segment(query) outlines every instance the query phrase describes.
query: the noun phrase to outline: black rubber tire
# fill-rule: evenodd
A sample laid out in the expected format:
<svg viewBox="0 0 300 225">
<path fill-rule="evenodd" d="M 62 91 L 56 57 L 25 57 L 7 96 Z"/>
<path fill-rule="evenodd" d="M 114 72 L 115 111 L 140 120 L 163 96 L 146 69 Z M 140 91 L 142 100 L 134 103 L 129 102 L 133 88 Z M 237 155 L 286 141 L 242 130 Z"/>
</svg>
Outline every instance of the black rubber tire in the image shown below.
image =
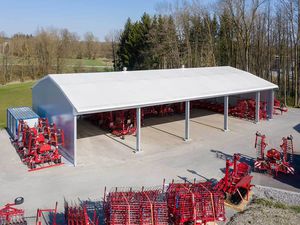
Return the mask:
<svg viewBox="0 0 300 225">
<path fill-rule="evenodd" d="M 17 197 L 16 199 L 15 197 L 14 203 L 15 205 L 19 205 L 23 203 L 24 203 L 24 198 L 22 197 Z"/>
</svg>

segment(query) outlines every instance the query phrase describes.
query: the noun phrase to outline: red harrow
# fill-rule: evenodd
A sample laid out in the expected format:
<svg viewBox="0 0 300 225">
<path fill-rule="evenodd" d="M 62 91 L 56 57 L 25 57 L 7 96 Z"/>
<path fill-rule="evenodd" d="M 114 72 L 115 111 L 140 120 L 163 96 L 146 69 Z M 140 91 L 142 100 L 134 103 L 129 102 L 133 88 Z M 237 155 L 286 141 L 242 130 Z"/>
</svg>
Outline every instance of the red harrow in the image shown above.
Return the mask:
<svg viewBox="0 0 300 225">
<path fill-rule="evenodd" d="M 253 99 L 243 99 L 238 101 L 236 106 L 234 107 L 229 108 L 229 115 L 240 118 L 245 119 L 255 120 L 256 105 L 256 101 Z M 261 101 L 260 104 L 260 110 L 259 115 L 260 119 L 267 119 L 266 102 Z"/>
<path fill-rule="evenodd" d="M 233 204 L 236 205 L 240 204 L 245 198 L 246 195 L 248 201 L 248 199 L 249 193 L 253 185 L 251 184 L 252 176 L 250 176 L 251 167 L 246 163 L 240 162 L 239 163 L 240 158 L 240 154 L 234 154 L 233 158 L 233 162 L 227 159 L 226 161 L 226 165 L 225 176 L 216 184 L 215 189 L 224 193 L 225 197 L 228 202 Z"/>
<path fill-rule="evenodd" d="M 55 124 L 49 124 L 47 119 L 41 119 L 40 117 L 37 127 L 30 128 L 24 121 L 20 120 L 18 130 L 18 138 L 15 142 L 15 146 L 18 153 L 23 162 L 31 169 L 29 171 L 37 170 L 54 166 L 61 165 L 61 156 L 59 153 L 59 146 L 64 146 L 64 133 L 62 129 L 57 129 Z M 48 162 L 48 166 L 44 165 Z M 37 169 L 37 164 L 39 166 Z"/>
<path fill-rule="evenodd" d="M 293 145 L 293 138 L 291 135 L 287 137 L 282 138 L 282 144 L 280 145 L 281 149 L 281 152 L 273 148 L 267 151 L 265 156 L 265 149 L 267 145 L 266 140 L 266 136 L 256 132 L 255 147 L 257 155 L 257 159 L 255 160 L 254 167 L 255 171 L 267 172 L 270 174 L 275 174 L 277 177 L 278 172 L 286 174 L 294 174 L 295 172 L 293 165 L 292 167 L 293 159 L 293 152 L 294 154 Z"/>
<path fill-rule="evenodd" d="M 208 222 L 225 221 L 225 215 L 224 200 L 222 192 L 213 189 L 211 182 L 197 182 L 191 183 L 187 182 L 183 183 L 176 183 L 172 182 L 169 186 L 166 194 L 167 198 L 169 214 L 170 221 L 172 224 L 179 225 L 192 224 L 196 225 L 207 224 Z"/>
<path fill-rule="evenodd" d="M 37 212 L 36 219 L 36 223 L 34 224 L 38 225 L 42 225 L 43 223 L 43 219 L 45 219 L 44 213 L 52 213 L 53 215 L 53 217 L 51 223 L 53 225 L 57 225 L 56 221 L 57 209 L 58 204 L 56 201 L 55 208 L 53 209 L 38 209 Z M 45 220 L 46 224 L 48 224 L 47 221 L 46 222 Z"/>
<path fill-rule="evenodd" d="M 68 225 L 98 225 L 99 223 L 99 217 L 97 216 L 97 212 L 95 208 L 93 210 L 93 215 L 91 219 L 89 216 L 88 210 L 86 204 L 81 205 L 77 205 L 71 206 L 65 201 L 65 217 L 67 224 Z"/>
<path fill-rule="evenodd" d="M 115 191 L 110 192 L 106 196 L 106 190 L 105 193 L 104 201 L 103 205 L 105 217 L 105 224 L 110 225 L 141 225 L 139 224 L 148 225 L 168 225 L 168 214 L 167 203 L 165 197 L 162 190 L 158 189 L 150 190 L 144 190 L 144 188 L 139 191 L 134 191 L 131 189 L 124 191 L 119 191 L 116 187 Z"/>
<path fill-rule="evenodd" d="M 15 199 L 14 203 L 11 203 L 7 204 L 2 208 L 0 208 L 0 225 L 27 225 L 27 222 L 24 217 L 24 210 L 13 207 L 14 206 L 22 204 L 24 201 L 25 200 L 21 197 L 19 197 Z"/>
</svg>

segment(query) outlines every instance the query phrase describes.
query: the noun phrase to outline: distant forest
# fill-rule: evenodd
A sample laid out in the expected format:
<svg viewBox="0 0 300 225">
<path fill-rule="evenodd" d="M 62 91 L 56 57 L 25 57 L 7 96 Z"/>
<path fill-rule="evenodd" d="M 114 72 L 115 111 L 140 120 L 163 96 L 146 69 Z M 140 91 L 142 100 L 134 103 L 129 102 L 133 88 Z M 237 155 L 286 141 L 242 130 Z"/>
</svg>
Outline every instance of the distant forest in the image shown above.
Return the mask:
<svg viewBox="0 0 300 225">
<path fill-rule="evenodd" d="M 128 20 L 119 38 L 115 38 L 116 44 L 113 53 L 116 69 L 120 70 L 125 66 L 129 70 L 178 68 L 182 66 L 189 67 L 218 66 L 232 66 L 250 72 L 279 85 L 280 89 L 277 94 L 286 104 L 298 106 L 300 102 L 299 73 L 300 58 L 299 49 L 300 25 L 299 12 L 299 0 L 222 0 L 210 5 L 204 5 L 202 1 L 183 1 L 170 5 L 163 5 L 159 8 L 163 13 L 152 16 L 144 14 L 139 21 Z"/>
<path fill-rule="evenodd" d="M 16 34 L 9 38 L 8 39 L 4 33 L 0 33 L 0 84 L 5 84 L 14 81 L 34 80 L 51 73 L 89 72 L 103 71 L 112 70 L 112 50 L 110 42 L 99 42 L 93 33 L 89 32 L 84 35 L 83 40 L 75 33 L 70 32 L 68 29 L 41 29 L 34 35 Z"/>
<path fill-rule="evenodd" d="M 232 66 L 250 72 L 279 85 L 280 89 L 276 95 L 286 104 L 292 106 L 300 106 L 300 75 L 300 50 L 299 45 L 300 33 L 299 0 L 220 0 L 205 4 L 200 0 L 179 0 L 174 3 L 162 3 L 158 5 L 156 15 L 141 14 L 141 19 L 133 22 L 129 17 L 122 31 L 115 31 L 108 34 L 105 42 L 101 42 L 91 33 L 87 33 L 82 40 L 76 34 L 64 29 L 41 29 L 34 35 L 17 34 L 10 38 L 0 34 L 0 83 L 4 84 L 15 80 L 36 79 L 46 74 L 53 73 L 95 71 L 121 70 L 125 67 L 130 70 L 179 68 L 183 65 L 187 67 L 220 66 Z"/>
</svg>

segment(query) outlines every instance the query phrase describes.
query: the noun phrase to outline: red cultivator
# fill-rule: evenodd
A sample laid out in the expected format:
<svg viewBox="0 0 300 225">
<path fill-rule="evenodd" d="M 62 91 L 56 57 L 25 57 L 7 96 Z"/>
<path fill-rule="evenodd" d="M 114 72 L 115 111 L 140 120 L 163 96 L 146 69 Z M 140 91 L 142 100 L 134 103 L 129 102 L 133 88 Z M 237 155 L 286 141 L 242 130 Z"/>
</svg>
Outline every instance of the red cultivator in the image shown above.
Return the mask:
<svg viewBox="0 0 300 225">
<path fill-rule="evenodd" d="M 293 158 L 293 138 L 291 135 L 287 137 L 282 138 L 282 143 L 280 146 L 282 151 L 281 152 L 275 149 L 271 149 L 267 151 L 265 156 L 265 149 L 267 145 L 266 142 L 266 136 L 256 132 L 255 147 L 257 154 L 257 158 L 254 164 L 255 170 L 260 171 L 265 171 L 271 174 L 275 174 L 276 177 L 279 172 L 286 174 L 294 174 L 294 167 L 292 166 Z"/>
<path fill-rule="evenodd" d="M 114 135 L 118 137 L 123 137 L 126 135 L 135 135 L 136 131 L 136 110 L 123 110 L 119 111 L 109 112 L 100 113 L 95 115 L 90 119 L 102 128 L 109 131 Z M 146 107 L 141 110 L 141 119 L 143 124 L 144 117 L 145 118 L 160 116 L 165 116 L 173 114 L 175 112 L 180 113 L 184 112 L 184 103 L 177 103 L 179 104 L 167 105 L 163 105 L 150 107 Z"/>
<path fill-rule="evenodd" d="M 277 99 L 275 97 L 274 102 L 274 113 L 276 114 L 280 114 L 276 111 L 279 111 L 282 116 L 283 112 L 287 112 L 288 111 L 287 107 L 283 104 L 281 104 L 281 102 Z"/>
<path fill-rule="evenodd" d="M 113 135 L 118 136 L 131 135 L 135 134 L 136 130 L 136 128 L 135 124 L 136 118 L 135 111 L 131 110 L 127 110 L 129 111 L 119 111 L 115 113 L 115 122 L 114 120 L 112 127 L 111 125 L 112 133 Z"/>
<path fill-rule="evenodd" d="M 68 206 L 70 205 L 66 202 L 65 203 L 65 218 L 68 225 L 98 225 L 99 223 L 99 218 L 97 215 L 96 209 L 94 207 L 92 219 L 91 217 L 90 219 L 88 212 L 87 207 L 84 203 L 83 205 Z"/>
<path fill-rule="evenodd" d="M 244 99 L 238 101 L 236 106 L 234 107 L 229 108 L 229 115 L 240 118 L 253 120 L 255 119 L 256 105 L 256 101 L 253 99 Z M 266 102 L 261 101 L 260 104 L 259 115 L 260 119 L 267 119 Z"/>
<path fill-rule="evenodd" d="M 44 223 L 42 222 L 44 218 L 44 213 L 52 213 L 53 215 L 53 217 L 51 223 L 53 225 L 57 225 L 56 221 L 57 209 L 58 204 L 56 201 L 55 208 L 53 209 L 39 209 L 37 210 L 36 221 L 36 225 L 41 225 Z M 45 220 L 46 224 L 48 224 L 47 221 L 46 222 Z"/>
<path fill-rule="evenodd" d="M 215 187 L 215 189 L 221 191 L 225 194 L 227 201 L 228 201 L 233 204 L 237 205 L 242 202 L 242 201 L 247 195 L 247 199 L 252 186 L 251 184 L 252 176 L 249 175 L 250 173 L 251 168 L 247 163 L 239 162 L 240 156 L 239 154 L 234 154 L 233 158 L 233 162 L 227 159 L 226 161 L 226 165 L 225 176 L 219 181 Z M 232 166 L 233 167 L 231 172 L 230 170 Z"/>
<path fill-rule="evenodd" d="M 210 182 L 178 183 L 172 182 L 169 186 L 167 192 L 167 198 L 170 221 L 175 225 L 194 224 L 205 224 L 208 222 L 225 221 L 225 214 L 223 193 L 217 190 L 214 190 Z"/>
<path fill-rule="evenodd" d="M 254 120 L 255 118 L 256 107 L 256 103 L 255 99 L 242 99 L 238 101 L 235 107 L 229 107 L 229 115 L 240 118 L 245 119 L 249 119 Z M 225 104 L 216 102 L 204 100 L 198 100 L 192 102 L 192 108 L 206 109 L 219 113 L 223 113 L 224 111 L 224 105 Z M 260 119 L 267 119 L 266 103 L 262 101 L 260 103 L 260 111 L 259 116 L 260 114 Z"/>
<path fill-rule="evenodd" d="M 30 169 L 30 171 L 53 166 L 61 165 L 61 156 L 59 153 L 59 146 L 64 146 L 64 134 L 61 129 L 57 129 L 55 124 L 49 124 L 47 119 L 40 119 L 37 127 L 30 128 L 24 121 L 19 121 L 18 134 L 18 139 L 15 143 L 16 149 L 19 155 L 22 160 Z M 48 163 L 50 165 L 45 166 L 44 163 Z M 35 167 L 39 164 L 39 168 Z"/>
<path fill-rule="evenodd" d="M 5 205 L 4 207 L 0 209 L 0 225 L 27 225 L 27 223 L 24 217 L 24 210 L 15 208 L 16 207 L 12 207 L 23 203 L 24 199 L 22 197 L 16 198 L 14 203 L 10 203 Z"/>
<path fill-rule="evenodd" d="M 162 191 L 158 189 L 154 190 L 150 190 L 132 191 L 132 189 L 125 191 L 119 191 L 118 191 L 117 187 L 115 191 L 111 192 L 107 195 L 105 194 L 104 202 L 105 224 L 110 225 L 141 225 L 139 224 L 148 225 L 168 225 L 168 214 L 167 203 L 164 195 Z"/>
<path fill-rule="evenodd" d="M 136 128 L 135 123 L 136 119 L 136 115 L 134 110 L 121 110 L 123 111 L 108 112 L 100 113 L 96 115 L 92 118 L 100 127 L 106 130 L 108 130 L 114 134 L 115 136 L 122 137 L 125 135 L 130 135 L 135 134 Z"/>
</svg>

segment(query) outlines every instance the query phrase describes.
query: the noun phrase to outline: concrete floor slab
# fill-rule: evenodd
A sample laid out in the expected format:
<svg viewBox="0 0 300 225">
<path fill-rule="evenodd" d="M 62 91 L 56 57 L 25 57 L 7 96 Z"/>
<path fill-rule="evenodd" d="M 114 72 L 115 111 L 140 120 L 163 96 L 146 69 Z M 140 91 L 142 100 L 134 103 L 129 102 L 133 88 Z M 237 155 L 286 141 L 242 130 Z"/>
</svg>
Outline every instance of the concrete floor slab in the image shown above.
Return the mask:
<svg viewBox="0 0 300 225">
<path fill-rule="evenodd" d="M 105 185 L 109 189 L 116 186 L 152 186 L 162 184 L 163 177 L 168 180 L 186 178 L 191 179 L 195 178 L 199 179 L 212 178 L 220 179 L 223 175 L 222 170 L 225 166 L 225 160 L 216 157 L 216 151 L 229 155 L 239 152 L 243 154 L 244 158 L 252 160 L 255 156 L 254 144 L 255 132 L 260 131 L 267 135 L 269 146 L 278 148 L 282 137 L 290 134 L 294 135 L 294 144 L 299 162 L 300 147 L 300 109 L 289 109 L 288 113 L 276 116 L 272 121 L 262 121 L 258 124 L 248 121 L 229 117 L 229 132 L 223 132 L 223 115 L 199 110 L 192 111 L 191 118 L 191 141 L 187 142 L 183 141 L 184 127 L 183 114 L 164 118 L 152 118 L 145 121 L 145 125 L 142 129 L 142 153 L 132 153 L 135 146 L 135 137 L 129 136 L 122 140 L 111 135 L 86 122 L 79 121 L 80 129 L 78 135 L 78 167 L 64 166 L 29 173 L 26 166 L 22 164 L 10 142 L 6 131 L 2 130 L 0 134 L 0 149 L 1 153 L 0 162 L 0 206 L 11 201 L 18 196 L 23 196 L 25 200 L 24 206 L 27 216 L 33 216 L 37 208 L 45 208 L 54 207 L 55 202 L 59 201 L 59 209 L 63 210 L 63 198 L 71 199 L 98 200 L 102 198 Z M 282 177 L 274 178 L 266 175 L 254 173 L 254 183 L 300 192 L 300 177 L 299 172 L 296 176 L 287 178 Z"/>
</svg>

